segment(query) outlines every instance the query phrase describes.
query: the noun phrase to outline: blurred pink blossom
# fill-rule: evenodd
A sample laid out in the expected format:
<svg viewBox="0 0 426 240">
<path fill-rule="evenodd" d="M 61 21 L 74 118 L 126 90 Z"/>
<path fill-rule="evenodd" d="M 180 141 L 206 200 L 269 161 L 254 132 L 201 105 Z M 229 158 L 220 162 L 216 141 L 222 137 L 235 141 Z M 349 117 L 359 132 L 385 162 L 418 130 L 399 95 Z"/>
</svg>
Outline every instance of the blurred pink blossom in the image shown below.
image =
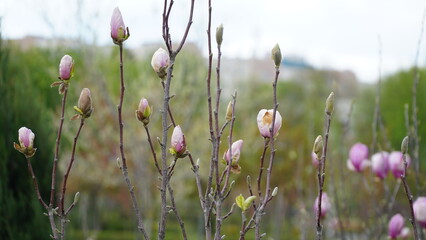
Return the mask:
<svg viewBox="0 0 426 240">
<path fill-rule="evenodd" d="M 393 174 L 395 178 L 399 179 L 404 172 L 404 168 L 405 168 L 403 160 L 403 154 L 399 151 L 395 151 L 391 153 L 390 154 L 388 158 L 389 162 L 389 167 Z M 411 160 L 409 156 L 407 154 L 406 158 L 408 166 L 407 167 L 410 165 Z"/>
<path fill-rule="evenodd" d="M 368 148 L 365 144 L 359 143 L 355 143 L 351 148 L 349 154 L 349 159 L 347 163 L 348 168 L 353 171 L 360 172 L 364 170 L 367 167 L 371 165 L 371 163 L 368 159 Z"/>
<path fill-rule="evenodd" d="M 389 171 L 389 163 L 388 161 L 389 153 L 384 151 L 380 151 L 382 152 L 375 153 L 371 158 L 372 170 L 378 178 L 383 179 L 386 177 Z"/>
</svg>

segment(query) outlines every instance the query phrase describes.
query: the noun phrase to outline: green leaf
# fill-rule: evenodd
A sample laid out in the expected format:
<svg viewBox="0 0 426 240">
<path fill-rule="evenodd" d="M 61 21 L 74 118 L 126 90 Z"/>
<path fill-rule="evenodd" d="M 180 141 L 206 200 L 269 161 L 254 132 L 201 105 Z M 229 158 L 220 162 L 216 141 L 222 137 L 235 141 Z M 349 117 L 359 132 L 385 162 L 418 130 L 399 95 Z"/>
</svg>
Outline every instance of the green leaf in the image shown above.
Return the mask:
<svg viewBox="0 0 426 240">
<path fill-rule="evenodd" d="M 248 197 L 244 202 L 243 205 L 243 211 L 247 210 L 249 207 L 250 209 L 250 207 L 252 203 L 256 198 L 256 196 L 252 196 Z"/>
<path fill-rule="evenodd" d="M 244 198 L 241 193 L 239 196 L 237 196 L 235 200 L 238 207 L 242 209 L 244 211 L 246 210 L 244 209 L 243 208 L 244 202 Z"/>
</svg>

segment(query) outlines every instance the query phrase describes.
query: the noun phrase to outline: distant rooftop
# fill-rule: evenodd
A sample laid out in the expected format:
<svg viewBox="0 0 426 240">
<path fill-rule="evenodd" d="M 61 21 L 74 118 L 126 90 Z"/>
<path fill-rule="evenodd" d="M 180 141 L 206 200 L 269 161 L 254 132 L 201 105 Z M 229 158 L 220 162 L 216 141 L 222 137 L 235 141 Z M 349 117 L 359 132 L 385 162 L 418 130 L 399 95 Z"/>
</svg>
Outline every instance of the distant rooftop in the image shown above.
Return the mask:
<svg viewBox="0 0 426 240">
<path fill-rule="evenodd" d="M 313 66 L 306 62 L 303 58 L 296 56 L 286 56 L 288 57 L 284 57 L 282 61 L 282 65 L 285 67 L 291 68 L 302 69 L 313 69 Z"/>
</svg>

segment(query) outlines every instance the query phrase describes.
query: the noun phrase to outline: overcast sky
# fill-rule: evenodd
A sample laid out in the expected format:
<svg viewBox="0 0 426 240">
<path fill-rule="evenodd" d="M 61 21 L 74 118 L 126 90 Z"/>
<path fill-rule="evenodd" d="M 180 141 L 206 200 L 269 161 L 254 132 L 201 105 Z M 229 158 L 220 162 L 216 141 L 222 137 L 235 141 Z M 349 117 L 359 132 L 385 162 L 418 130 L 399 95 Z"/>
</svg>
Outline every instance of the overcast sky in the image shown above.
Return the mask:
<svg viewBox="0 0 426 240">
<path fill-rule="evenodd" d="M 382 43 L 382 68 L 385 75 L 413 65 L 421 28 L 421 21 L 426 4 L 425 0 L 213 0 L 213 27 L 223 23 L 225 29 L 224 33 L 223 54 L 228 57 L 264 57 L 270 54 L 270 50 L 275 43 L 279 43 L 284 56 L 295 55 L 302 57 L 317 68 L 329 68 L 354 71 L 361 81 L 372 82 L 376 81 L 378 75 L 379 53 L 379 35 Z M 7 38 L 20 38 L 27 35 L 51 37 L 77 37 L 103 45 L 112 44 L 109 31 L 109 25 L 112 9 L 116 6 L 120 7 L 126 25 L 130 28 L 131 36 L 125 43 L 133 48 L 145 43 L 161 42 L 161 17 L 163 0 L 4 0 L 0 3 L 0 15 L 2 19 L 2 35 Z M 206 48 L 207 0 L 196 0 L 196 7 L 194 15 L 194 23 L 188 39 Z M 181 35 L 187 19 L 190 0 L 175 0 L 171 21 L 172 38 L 177 40 Z M 419 65 L 425 65 L 425 43 L 420 49 Z"/>
</svg>

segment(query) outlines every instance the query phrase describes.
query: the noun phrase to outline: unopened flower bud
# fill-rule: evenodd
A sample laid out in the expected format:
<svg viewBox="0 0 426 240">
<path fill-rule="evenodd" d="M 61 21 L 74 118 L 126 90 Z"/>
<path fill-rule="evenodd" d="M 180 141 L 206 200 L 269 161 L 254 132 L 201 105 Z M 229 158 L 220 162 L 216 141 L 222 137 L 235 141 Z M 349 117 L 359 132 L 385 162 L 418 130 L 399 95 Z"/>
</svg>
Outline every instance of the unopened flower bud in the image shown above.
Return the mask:
<svg viewBox="0 0 426 240">
<path fill-rule="evenodd" d="M 351 148 L 349 154 L 349 159 L 347 163 L 349 169 L 357 172 L 361 172 L 367 167 L 371 165 L 371 163 L 368 159 L 368 148 L 365 144 L 359 143 L 355 143 Z"/>
<path fill-rule="evenodd" d="M 389 166 L 389 168 L 392 173 L 396 179 L 398 179 L 402 177 L 400 176 L 404 173 L 405 169 L 402 152 L 398 151 L 393 151 L 395 152 L 391 152 L 388 158 Z M 411 160 L 408 154 L 406 155 L 407 167 L 410 166 Z"/>
<path fill-rule="evenodd" d="M 323 139 L 321 135 L 317 136 L 317 137 L 314 142 L 313 152 L 314 152 L 318 160 L 320 160 L 322 156 L 323 152 Z"/>
<path fill-rule="evenodd" d="M 20 144 L 14 143 L 14 148 L 25 155 L 28 158 L 32 157 L 35 153 L 37 148 L 33 148 L 34 138 L 35 140 L 35 134 L 29 129 L 25 127 L 21 127 L 18 131 L 18 135 L 19 143 Z"/>
<path fill-rule="evenodd" d="M 263 109 L 261 110 L 260 110 L 257 116 L 257 122 L 259 130 L 261 135 L 266 138 L 271 138 L 272 136 L 271 135 L 270 128 L 272 128 L 273 115 L 274 109 L 268 109 L 270 110 Z M 281 128 L 282 122 L 282 118 L 279 112 L 277 111 L 276 110 L 275 122 L 273 132 L 273 137 L 277 137 L 279 129 Z"/>
<path fill-rule="evenodd" d="M 80 95 L 78 102 L 78 106 L 73 108 L 80 114 L 80 116 L 83 118 L 89 118 L 93 110 L 92 103 L 91 93 L 89 89 L 87 88 L 83 88 Z"/>
<path fill-rule="evenodd" d="M 162 79 L 167 75 L 167 72 L 166 71 L 169 65 L 170 60 L 169 53 L 165 50 L 163 48 L 159 48 L 153 55 L 151 62 L 152 67 L 159 77 Z"/>
<path fill-rule="evenodd" d="M 69 80 L 73 75 L 74 66 L 74 62 L 71 56 L 67 55 L 64 55 L 61 60 L 59 66 L 59 78 L 62 80 Z"/>
<path fill-rule="evenodd" d="M 80 192 L 77 192 L 74 197 L 73 205 L 74 203 L 74 205 L 78 203 L 80 196 Z"/>
<path fill-rule="evenodd" d="M 223 157 L 223 160 L 224 158 L 226 164 L 229 164 L 230 162 L 231 167 L 231 171 L 235 173 L 240 173 L 241 168 L 238 163 L 240 156 L 243 143 L 243 140 L 240 139 L 240 140 L 235 141 L 231 146 L 232 154 L 231 152 L 229 149 L 226 151 Z"/>
<path fill-rule="evenodd" d="M 379 179 L 383 180 L 387 175 L 389 171 L 389 163 L 388 159 L 390 154 L 384 151 L 382 151 L 375 154 L 371 157 L 372 170 Z"/>
<path fill-rule="evenodd" d="M 115 7 L 111 18 L 111 24 L 110 22 L 111 28 L 111 39 L 112 37 L 114 43 L 118 45 L 120 45 L 130 36 L 128 28 L 125 27 L 121 12 L 120 11 L 118 7 Z"/>
<path fill-rule="evenodd" d="M 334 110 L 334 92 L 331 92 L 326 101 L 326 106 L 325 111 L 327 115 L 332 115 L 332 114 Z"/>
<path fill-rule="evenodd" d="M 276 69 L 277 68 L 279 68 L 281 64 L 282 58 L 282 56 L 280 48 L 278 44 L 276 44 L 272 50 L 272 58 L 274 61 Z"/>
<path fill-rule="evenodd" d="M 138 110 L 136 110 L 136 116 L 138 120 L 142 122 L 146 125 L 149 123 L 151 113 L 152 113 L 151 107 L 150 107 L 147 99 L 143 98 L 140 101 L 138 108 Z"/>
<path fill-rule="evenodd" d="M 404 226 L 404 219 L 401 214 L 395 214 L 391 219 L 389 222 L 388 227 L 388 235 L 390 239 L 396 239 L 400 237 Z"/>
<path fill-rule="evenodd" d="M 226 121 L 228 121 L 232 120 L 233 105 L 231 100 L 228 104 L 226 112 L 226 118 L 225 116 Z"/>
<path fill-rule="evenodd" d="M 323 192 L 325 193 L 322 193 L 321 202 L 321 211 L 320 215 L 322 218 L 325 217 L 328 212 L 331 208 L 331 204 L 329 199 L 327 193 Z M 316 215 L 318 212 L 318 200 L 319 198 L 317 197 L 314 204 L 314 211 Z"/>
<path fill-rule="evenodd" d="M 403 140 L 401 144 L 401 150 L 402 154 L 406 154 L 408 151 L 409 138 L 407 135 Z"/>
<path fill-rule="evenodd" d="M 171 139 L 171 144 L 172 148 L 170 148 L 170 152 L 174 155 L 178 157 L 185 157 L 186 147 L 185 137 L 179 125 L 177 125 L 174 129 Z"/>
<path fill-rule="evenodd" d="M 276 187 L 273 189 L 272 196 L 275 197 L 277 195 L 278 191 L 278 187 Z"/>
<path fill-rule="evenodd" d="M 222 44 L 223 38 L 223 24 L 219 25 L 216 29 L 216 41 L 219 46 Z"/>
<path fill-rule="evenodd" d="M 247 175 L 246 181 L 248 186 L 252 185 L 251 184 L 251 179 L 250 175 Z"/>
</svg>

